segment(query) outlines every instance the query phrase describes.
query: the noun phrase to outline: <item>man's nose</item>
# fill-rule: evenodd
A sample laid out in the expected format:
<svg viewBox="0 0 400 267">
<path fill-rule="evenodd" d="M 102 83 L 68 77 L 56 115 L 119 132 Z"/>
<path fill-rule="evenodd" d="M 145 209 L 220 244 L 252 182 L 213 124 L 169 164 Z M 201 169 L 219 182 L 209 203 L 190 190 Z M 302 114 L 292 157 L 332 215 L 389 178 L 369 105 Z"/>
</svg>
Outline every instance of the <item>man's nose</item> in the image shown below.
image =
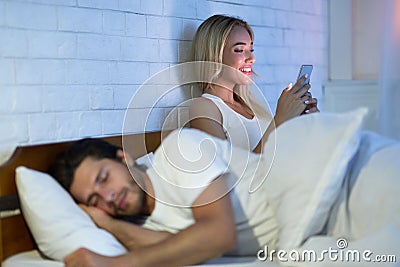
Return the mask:
<svg viewBox="0 0 400 267">
<path fill-rule="evenodd" d="M 100 187 L 98 191 L 98 193 L 104 201 L 108 203 L 113 202 L 115 201 L 116 195 L 115 191 L 113 189 L 106 187 Z"/>
</svg>

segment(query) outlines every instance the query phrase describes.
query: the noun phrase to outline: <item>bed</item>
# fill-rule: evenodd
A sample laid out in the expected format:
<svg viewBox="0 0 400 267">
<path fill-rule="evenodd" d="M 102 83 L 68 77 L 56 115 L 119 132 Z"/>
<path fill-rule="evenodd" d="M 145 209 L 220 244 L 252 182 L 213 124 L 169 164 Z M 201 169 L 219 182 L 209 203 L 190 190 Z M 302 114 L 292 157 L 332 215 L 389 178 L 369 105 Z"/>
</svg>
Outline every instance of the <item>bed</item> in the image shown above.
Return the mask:
<svg viewBox="0 0 400 267">
<path fill-rule="evenodd" d="M 4 163 L 0 167 L 0 245 L 0 261 L 4 267 L 40 266 L 41 267 L 45 266 L 52 267 L 63 266 L 62 262 L 48 258 L 40 251 L 21 211 L 21 204 L 18 196 L 16 182 L 16 169 L 20 166 L 39 171 L 46 171 L 49 165 L 57 154 L 63 151 L 71 142 L 58 142 L 55 143 L 25 146 L 17 147 L 11 157 Z M 159 145 L 161 140 L 161 132 L 152 132 L 143 134 L 135 134 L 128 136 L 124 136 L 124 145 L 135 146 L 132 157 L 136 158 L 143 157 L 154 151 Z M 220 257 L 203 264 L 205 266 L 258 266 L 261 264 L 256 257 Z M 115 144 L 121 146 L 122 142 L 122 136 L 114 136 L 101 138 Z M 270 266 L 276 266 L 272 262 Z"/>
<path fill-rule="evenodd" d="M 37 246 L 21 213 L 20 206 L 15 179 L 15 169 L 19 166 L 25 166 L 40 171 L 46 171 L 49 165 L 57 154 L 64 150 L 71 142 L 61 142 L 57 143 L 17 147 L 9 160 L 0 166 L 0 210 L 1 214 L 0 221 L 0 240 L 1 244 L 0 255 L 0 262 L 11 256 L 24 252 L 32 252 L 32 254 L 21 254 L 29 257 L 33 255 L 40 256 L 37 253 Z M 130 135 L 123 141 L 136 147 L 133 157 L 137 158 L 147 153 L 155 150 L 159 145 L 161 138 L 160 132 L 153 132 L 151 133 Z M 110 142 L 121 146 L 122 142 L 121 136 L 105 137 L 104 139 Z M 34 257 L 32 259 L 38 259 Z"/>
<path fill-rule="evenodd" d="M 292 120 L 279 127 L 271 136 L 265 146 L 260 162 L 274 162 L 269 166 L 261 164 L 255 173 L 259 171 L 267 175 L 254 175 L 254 191 L 262 183 L 267 184 L 266 199 L 274 210 L 279 229 L 279 251 L 275 251 L 273 262 L 267 249 L 261 250 L 256 255 L 247 257 L 219 257 L 203 264 L 207 266 L 375 266 L 380 255 L 380 266 L 400 266 L 400 175 L 400 141 L 386 138 L 376 133 L 361 130 L 362 121 L 367 111 L 357 110 L 343 114 L 314 114 L 300 117 Z M 11 159 L 0 167 L 0 202 L 1 212 L 0 225 L 1 259 L 4 267 L 37 266 L 62 266 L 62 262 L 48 259 L 39 252 L 40 236 L 33 238 L 32 233 L 27 226 L 29 211 L 24 209 L 24 218 L 20 212 L 20 203 L 34 203 L 43 193 L 27 200 L 24 193 L 17 197 L 16 174 L 18 183 L 18 174 L 27 172 L 31 174 L 31 184 L 25 189 L 18 187 L 18 193 L 25 192 L 37 185 L 37 171 L 44 171 L 56 154 L 64 149 L 70 142 L 21 147 L 16 150 Z M 140 158 L 155 150 L 160 144 L 161 132 L 131 135 L 125 145 L 136 146 L 133 158 Z M 361 259 L 330 259 L 325 252 L 328 248 L 335 250 L 341 255 L 354 257 L 354 251 L 360 252 Z M 313 251 L 319 260 L 324 255 L 323 261 L 293 257 Z M 121 144 L 121 137 L 109 137 L 105 139 L 116 144 Z M 45 254 L 53 253 L 57 259 L 56 246 L 50 246 Z M 53 192 L 52 199 L 58 198 L 61 194 Z M 284 252 L 286 257 L 278 259 L 279 252 Z M 96 243 L 101 243 L 98 238 L 96 233 Z M 265 153 L 266 149 L 275 153 Z M 367 253 L 367 260 L 362 253 Z M 26 167 L 21 169 L 20 164 Z M 108 246 L 105 252 L 109 252 Z"/>
</svg>

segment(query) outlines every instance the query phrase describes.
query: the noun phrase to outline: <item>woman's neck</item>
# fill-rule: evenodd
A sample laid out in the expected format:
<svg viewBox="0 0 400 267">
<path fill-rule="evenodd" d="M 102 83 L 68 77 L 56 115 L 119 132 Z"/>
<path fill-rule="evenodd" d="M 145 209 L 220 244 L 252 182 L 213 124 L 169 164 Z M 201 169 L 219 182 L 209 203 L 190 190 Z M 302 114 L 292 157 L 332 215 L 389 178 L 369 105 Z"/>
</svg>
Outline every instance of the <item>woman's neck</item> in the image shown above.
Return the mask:
<svg viewBox="0 0 400 267">
<path fill-rule="evenodd" d="M 212 85 L 207 88 L 204 92 L 205 93 L 211 94 L 218 97 L 228 105 L 231 109 L 245 117 L 251 120 L 254 116 L 254 114 L 244 102 L 235 100 L 234 96 L 233 87 L 230 90 L 229 88 L 218 85 Z"/>
<path fill-rule="evenodd" d="M 204 92 L 218 97 L 224 101 L 228 103 L 235 103 L 233 88 L 234 87 L 230 88 L 218 85 L 210 85 Z"/>
</svg>

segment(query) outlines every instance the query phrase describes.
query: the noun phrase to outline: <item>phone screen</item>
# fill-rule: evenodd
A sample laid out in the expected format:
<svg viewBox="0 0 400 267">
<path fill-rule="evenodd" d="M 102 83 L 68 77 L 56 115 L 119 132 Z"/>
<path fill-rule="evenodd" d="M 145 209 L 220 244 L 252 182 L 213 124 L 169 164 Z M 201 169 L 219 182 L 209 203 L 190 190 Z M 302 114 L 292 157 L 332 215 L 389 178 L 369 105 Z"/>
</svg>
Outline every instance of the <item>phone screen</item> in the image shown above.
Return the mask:
<svg viewBox="0 0 400 267">
<path fill-rule="evenodd" d="M 310 82 L 310 79 L 313 68 L 313 65 L 302 65 L 300 68 L 299 73 L 297 79 L 298 80 L 303 76 L 306 74 L 307 74 L 307 78 L 304 82 L 301 87 L 302 87 Z"/>
</svg>

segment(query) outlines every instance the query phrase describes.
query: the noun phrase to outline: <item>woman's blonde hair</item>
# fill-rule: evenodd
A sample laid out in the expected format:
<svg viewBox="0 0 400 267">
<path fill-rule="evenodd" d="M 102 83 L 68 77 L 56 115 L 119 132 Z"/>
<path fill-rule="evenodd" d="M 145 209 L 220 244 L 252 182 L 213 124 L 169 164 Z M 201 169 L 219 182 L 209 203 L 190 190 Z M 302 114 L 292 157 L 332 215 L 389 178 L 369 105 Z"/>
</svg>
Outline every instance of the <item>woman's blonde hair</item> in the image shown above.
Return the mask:
<svg viewBox="0 0 400 267">
<path fill-rule="evenodd" d="M 213 15 L 207 19 L 200 25 L 195 34 L 192 44 L 191 57 L 192 61 L 199 62 L 206 62 L 219 63 L 212 66 L 214 67 L 204 66 L 197 70 L 201 72 L 200 77 L 204 77 L 198 84 L 203 93 L 214 83 L 211 82 L 218 77 L 222 71 L 223 65 L 222 66 L 223 53 L 226 41 L 233 28 L 237 26 L 244 27 L 248 32 L 252 41 L 254 41 L 254 32 L 248 23 L 241 18 L 223 15 Z M 236 85 L 233 90 L 235 100 L 240 102 L 251 109 L 253 113 L 258 116 L 271 118 L 271 114 L 257 101 L 251 93 L 247 85 Z"/>
</svg>

